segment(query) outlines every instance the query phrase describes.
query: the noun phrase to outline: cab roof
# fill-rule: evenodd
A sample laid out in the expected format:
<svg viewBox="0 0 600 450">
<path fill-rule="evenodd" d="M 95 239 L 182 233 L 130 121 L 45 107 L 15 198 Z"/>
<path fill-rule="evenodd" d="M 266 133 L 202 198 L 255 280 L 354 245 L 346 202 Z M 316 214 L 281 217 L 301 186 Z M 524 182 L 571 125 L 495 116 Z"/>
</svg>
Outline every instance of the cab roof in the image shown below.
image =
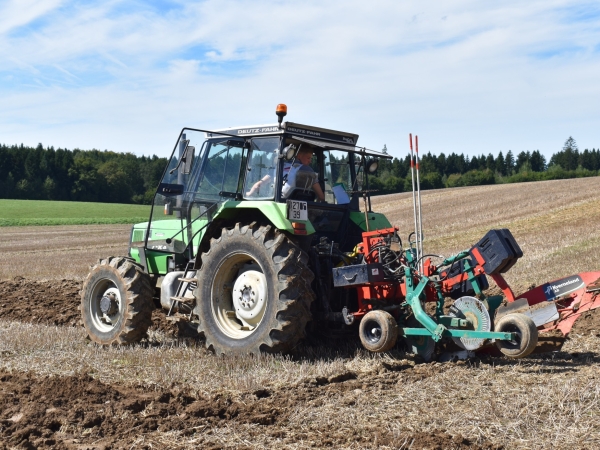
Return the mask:
<svg viewBox="0 0 600 450">
<path fill-rule="evenodd" d="M 249 137 L 286 134 L 291 135 L 296 139 L 324 149 L 337 149 L 365 155 L 392 159 L 389 155 L 376 151 L 358 147 L 357 143 L 359 135 L 351 133 L 333 130 L 290 122 L 285 122 L 280 126 L 276 124 L 226 128 L 213 131 L 206 133 L 207 137 L 217 137 L 221 134 L 230 136 Z"/>
</svg>

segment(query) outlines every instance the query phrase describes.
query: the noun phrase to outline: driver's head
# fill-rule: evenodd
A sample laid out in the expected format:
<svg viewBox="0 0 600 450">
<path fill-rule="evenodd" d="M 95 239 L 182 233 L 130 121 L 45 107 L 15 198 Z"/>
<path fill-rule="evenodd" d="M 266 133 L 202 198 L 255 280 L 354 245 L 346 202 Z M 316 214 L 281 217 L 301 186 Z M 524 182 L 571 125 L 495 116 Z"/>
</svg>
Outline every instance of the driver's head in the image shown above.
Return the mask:
<svg viewBox="0 0 600 450">
<path fill-rule="evenodd" d="M 313 151 L 312 147 L 306 145 L 302 145 L 298 152 L 297 156 L 297 160 L 298 160 L 304 165 L 310 165 L 311 160 L 313 155 Z"/>
</svg>

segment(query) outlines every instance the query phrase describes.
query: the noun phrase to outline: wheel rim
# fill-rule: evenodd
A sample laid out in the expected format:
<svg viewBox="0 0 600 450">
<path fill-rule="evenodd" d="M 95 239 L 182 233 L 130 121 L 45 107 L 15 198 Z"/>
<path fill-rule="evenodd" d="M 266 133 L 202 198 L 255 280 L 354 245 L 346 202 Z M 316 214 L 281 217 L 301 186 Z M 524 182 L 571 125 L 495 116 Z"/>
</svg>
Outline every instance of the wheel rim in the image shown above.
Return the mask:
<svg viewBox="0 0 600 450">
<path fill-rule="evenodd" d="M 240 253 L 226 256 L 217 269 L 216 274 L 211 290 L 211 311 L 214 319 L 220 330 L 229 337 L 235 339 L 243 339 L 252 335 L 260 325 L 265 315 L 268 298 L 268 287 L 266 278 L 263 272 L 256 262 L 250 255 Z"/>
<path fill-rule="evenodd" d="M 364 332 L 363 332 L 365 340 L 371 344 L 377 344 L 381 340 L 383 332 L 381 324 L 374 320 L 367 320 L 364 326 Z"/>
<path fill-rule="evenodd" d="M 107 279 L 105 279 L 98 282 L 94 287 L 90 301 L 90 305 L 91 319 L 95 327 L 102 332 L 110 332 L 116 327 L 121 315 L 122 307 L 122 301 L 120 292 L 115 283 Z"/>
<path fill-rule="evenodd" d="M 504 342 L 513 348 L 520 348 L 522 341 L 522 333 L 519 327 L 510 324 L 503 326 L 501 332 L 507 332 L 514 333 L 515 338 L 511 340 L 505 340 Z"/>
</svg>

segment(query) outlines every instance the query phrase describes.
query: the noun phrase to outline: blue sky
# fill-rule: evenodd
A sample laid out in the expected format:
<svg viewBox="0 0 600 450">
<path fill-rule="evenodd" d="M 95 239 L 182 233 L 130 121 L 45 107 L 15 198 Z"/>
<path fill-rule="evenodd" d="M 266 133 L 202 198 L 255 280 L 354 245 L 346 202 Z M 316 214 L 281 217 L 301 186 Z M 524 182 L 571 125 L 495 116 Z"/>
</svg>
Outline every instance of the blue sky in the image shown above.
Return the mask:
<svg viewBox="0 0 600 450">
<path fill-rule="evenodd" d="M 481 154 L 538 149 L 549 158 L 572 134 L 580 148 L 600 148 L 600 3 L 594 2 L 560 1 L 497 2 L 463 1 L 260 1 L 122 1 L 0 0 L 0 143 L 52 146 L 168 155 L 181 127 L 215 128 L 276 122 L 275 105 L 286 102 L 290 121 L 359 133 L 359 144 L 378 150 L 385 144 L 393 156 L 404 156 L 408 150 L 408 133 L 419 134 L 420 152 Z"/>
</svg>

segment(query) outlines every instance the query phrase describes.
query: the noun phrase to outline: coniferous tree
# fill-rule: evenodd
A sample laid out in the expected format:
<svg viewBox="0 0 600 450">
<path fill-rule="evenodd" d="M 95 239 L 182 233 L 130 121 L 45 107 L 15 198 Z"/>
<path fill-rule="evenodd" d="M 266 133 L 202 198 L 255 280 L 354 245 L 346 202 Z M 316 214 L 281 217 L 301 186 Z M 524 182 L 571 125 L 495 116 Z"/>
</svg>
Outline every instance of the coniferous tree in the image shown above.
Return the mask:
<svg viewBox="0 0 600 450">
<path fill-rule="evenodd" d="M 509 150 L 506 155 L 505 160 L 505 173 L 510 176 L 514 171 L 515 167 L 515 162 L 513 154 L 511 150 Z"/>
<path fill-rule="evenodd" d="M 550 161 L 550 165 L 560 165 L 563 169 L 568 170 L 574 170 L 578 168 L 579 162 L 579 151 L 575 140 L 571 135 L 565 142 L 561 151 L 553 155 Z"/>
<path fill-rule="evenodd" d="M 493 171 L 496 169 L 495 164 L 495 159 L 492 153 L 489 153 L 486 159 L 485 165 L 486 167 L 486 169 Z"/>
<path fill-rule="evenodd" d="M 496 159 L 496 171 L 502 175 L 506 175 L 506 166 L 504 157 L 502 151 L 500 151 L 497 158 Z"/>
<path fill-rule="evenodd" d="M 521 151 L 517 156 L 517 158 L 515 162 L 515 171 L 519 171 L 523 166 L 530 163 L 531 155 L 530 151 L 524 152 L 526 151 Z"/>
<path fill-rule="evenodd" d="M 538 151 L 540 150 L 536 150 L 532 152 L 530 162 L 532 170 L 532 171 L 537 172 L 542 172 L 546 170 L 546 160 L 544 156 Z"/>
</svg>

